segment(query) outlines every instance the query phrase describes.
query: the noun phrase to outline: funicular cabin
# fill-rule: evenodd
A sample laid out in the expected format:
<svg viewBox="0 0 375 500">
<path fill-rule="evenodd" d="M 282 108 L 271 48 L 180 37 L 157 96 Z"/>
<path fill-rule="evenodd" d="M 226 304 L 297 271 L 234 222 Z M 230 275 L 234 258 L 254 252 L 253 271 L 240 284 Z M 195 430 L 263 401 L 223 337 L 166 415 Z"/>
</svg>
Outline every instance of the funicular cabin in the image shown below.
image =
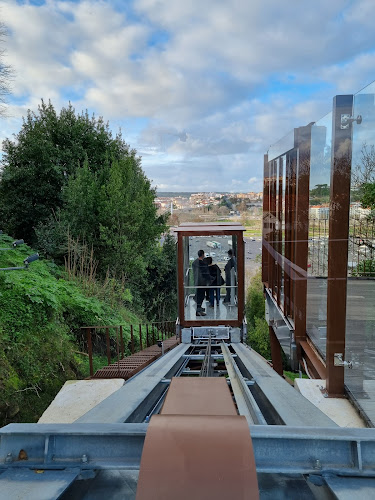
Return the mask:
<svg viewBox="0 0 375 500">
<path fill-rule="evenodd" d="M 216 223 L 211 224 L 205 223 L 190 223 L 182 224 L 175 230 L 178 236 L 178 293 L 179 321 L 182 329 L 191 327 L 222 326 L 239 329 L 241 338 L 243 333 L 244 309 L 244 244 L 243 233 L 245 229 L 240 223 Z M 205 279 L 201 277 L 201 271 L 198 267 L 199 261 L 204 257 L 203 273 L 207 272 L 207 265 L 218 266 L 220 273 L 216 270 L 217 279 L 213 278 L 210 283 Z M 198 253 L 202 254 L 201 250 L 205 254 L 199 259 Z"/>
</svg>

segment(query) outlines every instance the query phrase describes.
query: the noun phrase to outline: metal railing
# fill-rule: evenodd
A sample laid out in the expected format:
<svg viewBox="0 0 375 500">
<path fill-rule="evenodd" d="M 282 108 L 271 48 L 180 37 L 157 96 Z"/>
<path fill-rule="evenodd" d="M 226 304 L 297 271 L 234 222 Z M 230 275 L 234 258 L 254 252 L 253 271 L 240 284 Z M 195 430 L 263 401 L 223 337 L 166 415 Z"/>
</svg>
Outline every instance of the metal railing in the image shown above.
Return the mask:
<svg viewBox="0 0 375 500">
<path fill-rule="evenodd" d="M 93 336 L 100 339 L 101 335 L 101 331 L 105 330 L 105 354 L 107 358 L 107 366 L 111 365 L 114 361 L 118 362 L 126 357 L 158 343 L 176 335 L 176 325 L 175 321 L 167 321 L 163 322 L 156 322 L 143 325 L 141 324 L 126 326 L 129 331 L 127 336 L 123 325 L 86 326 L 81 328 L 86 337 L 87 351 L 89 359 L 89 368 L 91 378 L 94 374 L 93 359 L 94 352 L 93 341 Z M 99 339 L 100 349 L 103 352 L 103 343 Z M 116 360 L 114 359 L 113 354 L 115 354 Z"/>
</svg>

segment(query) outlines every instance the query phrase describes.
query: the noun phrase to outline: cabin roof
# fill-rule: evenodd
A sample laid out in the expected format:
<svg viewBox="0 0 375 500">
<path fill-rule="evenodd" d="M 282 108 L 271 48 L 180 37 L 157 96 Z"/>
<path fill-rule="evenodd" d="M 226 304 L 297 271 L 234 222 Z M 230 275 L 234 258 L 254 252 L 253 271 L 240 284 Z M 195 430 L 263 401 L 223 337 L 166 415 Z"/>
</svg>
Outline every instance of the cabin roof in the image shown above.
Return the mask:
<svg viewBox="0 0 375 500">
<path fill-rule="evenodd" d="M 191 233 L 210 232 L 214 235 L 217 231 L 221 233 L 224 231 L 229 234 L 235 231 L 244 231 L 247 229 L 239 223 L 231 222 L 226 222 L 204 223 L 192 223 L 181 223 L 176 229 L 175 227 L 175 232 L 186 232 Z"/>
</svg>

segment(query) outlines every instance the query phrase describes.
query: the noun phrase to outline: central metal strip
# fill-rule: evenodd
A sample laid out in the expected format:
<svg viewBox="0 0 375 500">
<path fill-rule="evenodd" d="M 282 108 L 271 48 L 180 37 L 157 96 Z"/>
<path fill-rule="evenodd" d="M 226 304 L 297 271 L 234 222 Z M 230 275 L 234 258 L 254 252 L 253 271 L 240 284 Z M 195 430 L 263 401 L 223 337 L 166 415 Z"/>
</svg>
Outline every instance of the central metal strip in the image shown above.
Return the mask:
<svg viewBox="0 0 375 500">
<path fill-rule="evenodd" d="M 209 334 L 208 340 L 206 348 L 206 352 L 203 360 L 202 365 L 200 372 L 200 377 L 212 377 L 214 374 L 213 361 L 211 357 L 211 334 Z"/>
</svg>

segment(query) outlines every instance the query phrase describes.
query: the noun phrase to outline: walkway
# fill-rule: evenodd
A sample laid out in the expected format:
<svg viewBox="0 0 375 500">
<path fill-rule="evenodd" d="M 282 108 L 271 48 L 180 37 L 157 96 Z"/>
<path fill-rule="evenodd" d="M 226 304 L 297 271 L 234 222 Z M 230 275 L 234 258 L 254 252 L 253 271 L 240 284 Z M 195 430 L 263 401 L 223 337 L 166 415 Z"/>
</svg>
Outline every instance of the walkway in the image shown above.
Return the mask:
<svg viewBox="0 0 375 500">
<path fill-rule="evenodd" d="M 162 349 L 157 345 L 153 345 L 151 346 L 123 359 L 122 359 L 100 369 L 94 374 L 92 378 L 97 379 L 124 378 L 123 379 L 127 380 L 150 364 L 162 355 Z M 173 337 L 163 341 L 164 353 L 168 352 L 179 344 L 179 339 Z"/>
</svg>

